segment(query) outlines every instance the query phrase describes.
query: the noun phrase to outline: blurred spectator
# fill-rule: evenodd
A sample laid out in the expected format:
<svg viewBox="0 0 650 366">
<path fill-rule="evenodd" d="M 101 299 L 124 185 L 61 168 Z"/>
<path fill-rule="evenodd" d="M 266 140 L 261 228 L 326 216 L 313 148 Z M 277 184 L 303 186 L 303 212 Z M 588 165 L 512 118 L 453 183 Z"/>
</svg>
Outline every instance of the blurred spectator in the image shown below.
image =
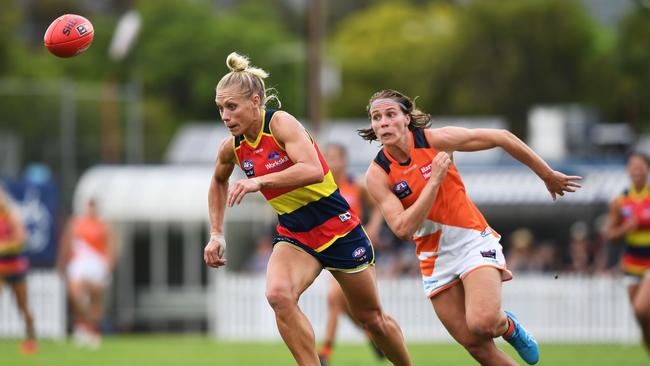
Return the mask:
<svg viewBox="0 0 650 366">
<path fill-rule="evenodd" d="M 506 261 L 509 269 L 514 272 L 523 272 L 530 271 L 532 268 L 531 258 L 533 250 L 534 238 L 532 232 L 526 228 L 519 228 L 511 233 L 509 240 L 510 246 L 506 256 Z"/>
<path fill-rule="evenodd" d="M 275 234 L 275 225 L 271 225 L 268 229 L 263 230 L 263 233 L 257 238 L 255 250 L 244 266 L 244 270 L 247 272 L 256 273 L 265 273 L 266 271 L 267 265 L 273 249 L 273 238 Z"/>
<path fill-rule="evenodd" d="M 17 213 L 11 205 L 8 194 L 0 184 L 0 290 L 1 292 L 3 283 L 7 283 L 14 295 L 18 308 L 24 319 L 25 323 L 25 339 L 21 344 L 20 348 L 23 353 L 34 353 L 37 349 L 37 345 L 35 337 L 34 322 L 33 317 L 28 306 L 28 294 L 26 280 L 26 274 L 29 266 L 27 257 L 23 253 L 23 246 L 26 240 L 26 234 L 25 229 Z"/>
<path fill-rule="evenodd" d="M 610 275 L 619 274 L 620 261 L 622 253 L 623 247 L 622 245 L 609 245 L 606 235 L 607 214 L 603 214 L 594 219 L 594 225 L 596 234 L 594 242 L 594 247 L 593 251 L 594 255 L 594 269 L 597 273 Z"/>
<path fill-rule="evenodd" d="M 557 243 L 546 239 L 537 245 L 530 261 L 530 270 L 537 272 L 545 272 L 556 271 L 561 268 L 561 262 L 557 248 Z"/>
<path fill-rule="evenodd" d="M 591 245 L 589 241 L 589 234 L 587 224 L 583 221 L 578 221 L 571 226 L 570 230 L 569 257 L 569 264 L 567 270 L 573 272 L 592 272 L 591 263 Z"/>
<path fill-rule="evenodd" d="M 69 297 L 73 312 L 74 330 L 74 340 L 79 345 L 97 349 L 101 343 L 101 338 L 99 325 L 103 316 L 103 301 L 104 291 L 110 282 L 111 274 L 116 261 L 116 246 L 113 235 L 108 225 L 99 217 L 95 200 L 91 198 L 86 204 L 83 215 L 71 218 L 67 225 L 61 241 L 57 266 L 58 270 L 64 275 L 67 281 Z"/>
</svg>

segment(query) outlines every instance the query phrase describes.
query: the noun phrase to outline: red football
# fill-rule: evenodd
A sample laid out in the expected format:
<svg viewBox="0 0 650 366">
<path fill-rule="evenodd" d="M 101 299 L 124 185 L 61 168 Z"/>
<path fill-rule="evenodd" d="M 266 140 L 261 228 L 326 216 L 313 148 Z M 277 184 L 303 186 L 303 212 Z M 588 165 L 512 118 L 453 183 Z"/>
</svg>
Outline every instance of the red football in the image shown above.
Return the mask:
<svg viewBox="0 0 650 366">
<path fill-rule="evenodd" d="M 86 50 L 91 45 L 94 35 L 94 30 L 91 22 L 87 19 L 81 16 L 73 14 L 66 14 L 59 17 L 52 22 L 46 31 L 44 37 L 44 43 L 50 52 L 59 57 L 72 57 Z"/>
</svg>

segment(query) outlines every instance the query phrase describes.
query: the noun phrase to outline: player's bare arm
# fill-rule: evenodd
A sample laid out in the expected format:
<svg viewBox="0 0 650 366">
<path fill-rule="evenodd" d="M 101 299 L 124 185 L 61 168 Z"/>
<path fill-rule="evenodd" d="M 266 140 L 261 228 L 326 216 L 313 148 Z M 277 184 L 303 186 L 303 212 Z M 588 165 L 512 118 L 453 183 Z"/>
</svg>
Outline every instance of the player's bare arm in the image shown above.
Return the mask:
<svg viewBox="0 0 650 366">
<path fill-rule="evenodd" d="M 272 132 L 277 141 L 286 151 L 294 165 L 284 170 L 251 179 L 243 179 L 236 182 L 230 187 L 228 206 L 239 204 L 247 193 L 258 191 L 262 188 L 289 188 L 306 186 L 312 184 L 322 182 L 324 175 L 316 150 L 311 139 L 306 131 L 294 117 L 287 113 L 279 111 L 275 113 L 270 123 Z"/>
<path fill-rule="evenodd" d="M 220 146 L 215 167 L 208 194 L 208 203 L 210 222 L 210 239 L 204 250 L 204 260 L 208 266 L 216 268 L 226 264 L 224 256 L 226 244 L 223 233 L 223 225 L 228 189 L 228 181 L 234 168 L 235 162 L 235 156 L 232 144 L 233 137 L 231 136 L 224 140 Z"/>
<path fill-rule="evenodd" d="M 427 139 L 431 145 L 441 150 L 451 153 L 455 151 L 477 151 L 500 147 L 513 157 L 527 166 L 543 180 L 554 201 L 558 195 L 563 196 L 565 192 L 574 192 L 582 186 L 575 181 L 583 179 L 579 176 L 569 176 L 554 170 L 526 144 L 508 130 L 500 129 L 470 129 L 450 126 L 426 131 Z"/>
<path fill-rule="evenodd" d="M 369 168 L 366 175 L 366 180 L 369 193 L 377 203 L 388 225 L 397 236 L 404 240 L 409 240 L 418 228 L 423 223 L 437 196 L 438 190 L 444 179 L 451 161 L 449 154 L 445 152 L 439 152 L 432 161 L 431 176 L 422 192 L 413 205 L 405 210 L 400 200 L 392 193 L 389 181 L 385 174 L 380 168 L 373 164 Z"/>
<path fill-rule="evenodd" d="M 610 202 L 607 220 L 605 228 L 605 235 L 608 240 L 618 240 L 630 231 L 636 229 L 637 223 L 635 219 L 631 218 L 627 220 L 623 220 L 620 214 L 621 205 L 619 199 L 615 199 Z"/>
</svg>

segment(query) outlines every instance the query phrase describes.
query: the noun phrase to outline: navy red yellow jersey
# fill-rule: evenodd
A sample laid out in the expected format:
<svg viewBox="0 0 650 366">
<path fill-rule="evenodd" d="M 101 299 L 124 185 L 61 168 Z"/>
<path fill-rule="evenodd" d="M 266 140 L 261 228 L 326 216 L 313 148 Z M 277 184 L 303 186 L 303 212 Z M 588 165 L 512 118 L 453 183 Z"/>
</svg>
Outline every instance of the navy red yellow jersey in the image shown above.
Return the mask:
<svg viewBox="0 0 650 366">
<path fill-rule="evenodd" d="M 428 276 L 434 271 L 436 255 L 426 255 L 422 253 L 437 253 L 440 247 L 451 247 L 461 242 L 468 242 L 478 235 L 482 237 L 493 235 L 498 237 L 497 233 L 493 232 L 480 212 L 467 196 L 464 184 L 455 165 L 451 164 L 448 169 L 447 175 L 440 186 L 435 200 L 425 220 L 413 236 L 416 246 L 416 253 L 420 259 L 421 270 L 423 275 Z M 390 183 L 392 193 L 402 202 L 404 209 L 410 207 L 420 195 L 432 173 L 432 161 L 438 151 L 428 143 L 424 129 L 416 129 L 411 132 L 411 143 L 408 161 L 401 162 L 397 161 L 382 147 L 373 162 L 385 172 Z"/>
<path fill-rule="evenodd" d="M 263 188 L 261 192 L 268 202 L 275 210 L 278 216 L 278 235 L 292 238 L 307 245 L 318 252 L 324 250 L 339 238 L 349 234 L 359 223 L 359 217 L 350 211 L 350 206 L 341 194 L 327 165 L 317 145 L 313 142 L 325 177 L 322 182 L 300 187 L 273 189 Z M 255 141 L 250 141 L 242 134 L 233 138 L 233 146 L 238 164 L 249 179 L 273 173 L 282 171 L 294 165 L 284 148 L 274 137 L 271 128 L 271 121 L 276 111 L 271 109 L 264 109 L 262 119 L 262 127 Z"/>
<path fill-rule="evenodd" d="M 0 278 L 6 276 L 11 276 L 21 274 L 27 271 L 28 265 L 27 259 L 23 254 L 23 243 L 19 241 L 11 240 L 14 235 L 14 228 L 8 215 L 0 213 Z"/>
<path fill-rule="evenodd" d="M 625 235 L 626 246 L 622 261 L 623 270 L 628 274 L 637 275 L 642 275 L 646 270 L 650 268 L 650 186 L 646 185 L 643 189 L 637 191 L 632 187 L 627 189 L 620 195 L 616 198 L 619 209 L 619 214 L 623 222 L 630 220 L 636 220 L 637 224 L 637 228 Z"/>
<path fill-rule="evenodd" d="M 344 180 L 340 182 L 337 182 L 338 187 L 341 194 L 345 199 L 348 203 L 351 208 L 352 212 L 356 214 L 361 217 L 363 213 L 362 190 L 360 185 L 354 181 L 352 177 L 346 176 Z"/>
</svg>

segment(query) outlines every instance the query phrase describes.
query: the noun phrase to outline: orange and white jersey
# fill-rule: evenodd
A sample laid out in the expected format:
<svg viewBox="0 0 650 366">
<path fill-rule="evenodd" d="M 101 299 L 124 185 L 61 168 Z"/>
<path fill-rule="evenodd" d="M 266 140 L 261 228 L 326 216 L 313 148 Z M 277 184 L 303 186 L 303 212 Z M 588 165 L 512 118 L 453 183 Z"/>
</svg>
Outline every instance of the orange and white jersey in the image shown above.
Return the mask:
<svg viewBox="0 0 650 366">
<path fill-rule="evenodd" d="M 492 266 L 502 270 L 504 280 L 511 279 L 511 274 L 506 269 L 499 234 L 492 230 L 481 213 L 467 196 L 463 182 L 455 165 L 451 163 L 445 178 L 440 186 L 435 200 L 425 220 L 412 237 L 416 244 L 416 254 L 419 260 L 426 294 L 432 296 L 452 285 L 472 270 L 484 266 Z M 405 209 L 411 206 L 420 195 L 431 175 L 431 163 L 438 151 L 429 145 L 424 129 L 414 129 L 411 134 L 412 138 L 409 161 L 403 162 L 396 161 L 385 149 L 380 150 L 373 162 L 386 173 L 392 187 L 392 191 L 401 201 Z"/>
<path fill-rule="evenodd" d="M 72 225 L 72 257 L 83 255 L 89 252 L 106 259 L 108 255 L 108 229 L 105 223 L 101 220 L 97 218 L 83 217 L 78 217 L 73 220 Z"/>
<path fill-rule="evenodd" d="M 107 285 L 110 281 L 108 263 L 108 228 L 105 223 L 97 218 L 81 217 L 74 219 L 72 223 L 72 255 L 67 267 L 67 273 L 69 278 L 73 281 L 87 281 L 96 285 L 103 286 Z"/>
</svg>

